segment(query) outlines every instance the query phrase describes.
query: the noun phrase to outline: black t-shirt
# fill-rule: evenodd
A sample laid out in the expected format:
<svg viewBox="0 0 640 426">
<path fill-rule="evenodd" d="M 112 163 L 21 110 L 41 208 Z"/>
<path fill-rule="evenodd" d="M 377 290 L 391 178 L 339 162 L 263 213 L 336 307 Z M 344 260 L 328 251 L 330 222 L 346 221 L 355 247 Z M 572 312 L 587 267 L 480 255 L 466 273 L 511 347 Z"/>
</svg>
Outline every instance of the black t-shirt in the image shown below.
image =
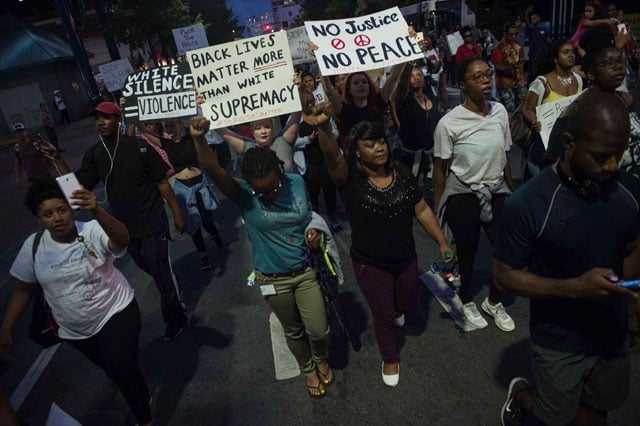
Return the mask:
<svg viewBox="0 0 640 426">
<path fill-rule="evenodd" d="M 398 104 L 397 109 L 398 118 L 400 122 L 399 136 L 402 142 L 403 147 L 414 151 L 424 149 L 429 150 L 433 148 L 434 144 L 434 133 L 436 125 L 440 119 L 440 115 L 432 98 L 432 108 L 428 110 L 423 109 L 410 91 L 404 100 Z"/>
<path fill-rule="evenodd" d="M 638 218 L 640 193 L 640 180 L 622 172 L 617 184 L 596 200 L 588 201 L 580 197 L 562 182 L 549 166 L 509 197 L 501 216 L 501 226 L 494 244 L 493 256 L 502 262 L 516 269 L 526 268 L 532 273 L 543 277 L 565 279 L 576 277 L 595 267 L 610 268 L 619 276 L 623 276 L 623 261 L 626 255 L 625 246 L 636 239 L 640 233 Z M 530 300 L 530 328 L 532 340 L 537 344 L 551 349 L 576 353 L 600 353 L 623 343 L 627 335 L 627 303 L 625 297 L 615 296 L 604 301 L 564 298 L 539 298 Z"/>
<path fill-rule="evenodd" d="M 305 146 L 303 150 L 304 155 L 307 168 L 311 167 L 314 168 L 322 167 L 325 163 L 324 156 L 320 148 L 318 139 L 316 137 L 316 140 Z M 304 121 L 300 122 L 299 137 L 308 137 L 315 131 L 317 131 L 317 125 L 312 125 Z"/>
<path fill-rule="evenodd" d="M 373 105 L 369 104 L 364 107 L 358 107 L 342 102 L 342 109 L 338 117 L 340 124 L 340 132 L 347 138 L 351 129 L 358 123 L 362 121 L 381 121 L 386 108 L 386 103 L 378 92 L 375 96 L 375 101 Z"/>
<path fill-rule="evenodd" d="M 392 269 L 401 266 L 415 254 L 415 247 L 412 230 L 415 213 L 415 206 L 422 198 L 416 179 L 405 166 L 396 163 L 392 171 L 393 177 L 392 183 L 386 188 L 381 189 L 374 186 L 364 174 L 351 166 L 347 183 L 339 190 L 346 206 L 352 231 L 352 243 L 350 253 L 353 261 L 386 269 Z"/>
<path fill-rule="evenodd" d="M 168 221 L 164 209 L 164 204 L 156 183 L 164 179 L 169 168 L 156 151 L 141 140 L 134 137 L 122 136 L 117 146 L 106 142 L 106 146 L 101 143 L 92 146 L 85 154 L 80 168 L 76 174 L 79 181 L 85 188 L 91 190 L 102 180 L 105 184 L 106 193 L 114 216 L 125 224 L 129 232 L 131 238 L 141 238 L 155 233 L 168 231 Z M 112 169 L 110 156 L 114 158 Z"/>
<path fill-rule="evenodd" d="M 162 147 L 168 155 L 168 157 L 176 172 L 179 172 L 184 169 L 191 167 L 196 167 L 200 168 L 193 140 L 190 135 L 184 135 L 177 144 L 173 140 L 164 138 L 162 140 Z"/>
</svg>

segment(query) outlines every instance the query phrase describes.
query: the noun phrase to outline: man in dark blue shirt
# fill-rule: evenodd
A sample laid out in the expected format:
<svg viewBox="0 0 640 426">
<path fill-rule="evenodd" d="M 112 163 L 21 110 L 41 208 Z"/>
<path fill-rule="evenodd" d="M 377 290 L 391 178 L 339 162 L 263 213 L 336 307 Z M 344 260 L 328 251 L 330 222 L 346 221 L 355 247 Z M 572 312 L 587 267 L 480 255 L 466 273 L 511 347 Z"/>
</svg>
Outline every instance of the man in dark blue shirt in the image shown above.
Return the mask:
<svg viewBox="0 0 640 426">
<path fill-rule="evenodd" d="M 571 122 L 565 134 L 565 153 L 558 163 L 544 170 L 512 195 L 503 211 L 500 230 L 494 245 L 493 271 L 495 283 L 502 289 L 530 299 L 530 327 L 534 386 L 530 387 L 524 378 L 516 378 L 511 382 L 508 397 L 501 412 L 503 425 L 521 424 L 528 415 L 527 424 L 580 424 L 581 419 L 599 420 L 593 424 L 605 424 L 607 412 L 619 407 L 628 397 L 630 368 L 628 346 L 627 299 L 638 294 L 616 284 L 623 280 L 637 279 L 640 274 L 640 231 L 639 216 L 640 180 L 618 171 L 618 163 L 628 144 L 630 124 L 624 106 L 615 94 L 601 92 L 594 88 L 577 98 Z"/>
<path fill-rule="evenodd" d="M 528 78 L 528 84 L 535 79 L 535 60 L 540 52 L 551 39 L 549 34 L 545 29 L 540 26 L 540 15 L 533 11 L 533 6 L 529 6 L 526 11 L 525 18 L 527 39 L 529 40 L 528 63 L 528 69 L 529 73 Z"/>
</svg>

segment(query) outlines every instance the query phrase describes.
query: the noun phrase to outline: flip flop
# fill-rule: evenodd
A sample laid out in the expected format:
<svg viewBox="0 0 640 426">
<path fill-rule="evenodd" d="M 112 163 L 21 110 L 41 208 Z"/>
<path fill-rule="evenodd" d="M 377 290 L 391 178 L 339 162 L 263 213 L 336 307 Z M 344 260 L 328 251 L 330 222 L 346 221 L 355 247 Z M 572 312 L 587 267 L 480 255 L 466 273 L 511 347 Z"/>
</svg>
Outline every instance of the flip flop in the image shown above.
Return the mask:
<svg viewBox="0 0 640 426">
<path fill-rule="evenodd" d="M 333 372 L 329 367 L 329 369 L 326 374 L 322 372 L 317 368 L 316 369 L 317 373 L 321 381 L 325 386 L 329 386 L 330 385 L 334 382 L 335 378 L 335 374 Z"/>
<path fill-rule="evenodd" d="M 323 386 L 322 388 L 322 382 L 319 382 L 317 386 L 307 385 L 309 392 L 310 397 L 314 399 L 318 399 L 322 398 L 326 395 L 326 391 Z M 311 392 L 313 390 L 317 390 L 319 391 L 318 395 Z"/>
</svg>

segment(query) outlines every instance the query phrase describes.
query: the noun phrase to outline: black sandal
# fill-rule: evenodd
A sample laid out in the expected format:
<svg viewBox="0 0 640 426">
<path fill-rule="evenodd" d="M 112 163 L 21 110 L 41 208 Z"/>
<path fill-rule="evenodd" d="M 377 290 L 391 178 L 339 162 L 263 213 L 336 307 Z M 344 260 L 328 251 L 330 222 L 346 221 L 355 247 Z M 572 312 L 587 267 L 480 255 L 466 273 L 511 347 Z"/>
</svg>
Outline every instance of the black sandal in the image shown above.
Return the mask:
<svg viewBox="0 0 640 426">
<path fill-rule="evenodd" d="M 317 368 L 316 369 L 317 373 L 321 381 L 325 386 L 329 386 L 333 383 L 335 379 L 335 375 L 332 370 L 333 369 L 329 368 L 326 374 L 321 371 Z"/>
<path fill-rule="evenodd" d="M 322 386 L 322 381 L 320 381 L 317 386 L 307 385 L 309 392 L 310 397 L 314 399 L 318 399 L 322 398 L 326 395 L 326 391 L 324 387 L 320 387 Z M 318 390 L 319 393 L 317 394 L 310 392 L 313 390 Z"/>
</svg>

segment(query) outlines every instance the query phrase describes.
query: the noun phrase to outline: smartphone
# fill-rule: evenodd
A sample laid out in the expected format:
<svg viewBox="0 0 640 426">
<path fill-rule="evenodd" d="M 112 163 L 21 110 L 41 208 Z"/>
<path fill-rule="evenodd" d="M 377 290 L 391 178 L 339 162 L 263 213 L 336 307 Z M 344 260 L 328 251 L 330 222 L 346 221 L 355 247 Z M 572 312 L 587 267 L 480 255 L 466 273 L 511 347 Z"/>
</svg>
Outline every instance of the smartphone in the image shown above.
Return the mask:
<svg viewBox="0 0 640 426">
<path fill-rule="evenodd" d="M 416 33 L 416 41 L 419 42 L 424 40 L 424 33 L 421 31 Z"/>
<path fill-rule="evenodd" d="M 626 34 L 627 32 L 626 25 L 623 23 L 619 23 L 621 24 L 617 24 L 618 31 L 619 33 Z"/>
<path fill-rule="evenodd" d="M 56 180 L 60 188 L 64 194 L 67 200 L 73 209 L 78 209 L 78 206 L 74 206 L 71 202 L 71 196 L 74 191 L 81 189 L 81 186 L 74 173 L 70 173 L 57 177 Z"/>
<path fill-rule="evenodd" d="M 640 280 L 633 280 L 629 281 L 622 281 L 615 284 L 622 287 L 624 287 L 629 288 L 635 290 L 636 290 L 640 289 Z"/>
</svg>

